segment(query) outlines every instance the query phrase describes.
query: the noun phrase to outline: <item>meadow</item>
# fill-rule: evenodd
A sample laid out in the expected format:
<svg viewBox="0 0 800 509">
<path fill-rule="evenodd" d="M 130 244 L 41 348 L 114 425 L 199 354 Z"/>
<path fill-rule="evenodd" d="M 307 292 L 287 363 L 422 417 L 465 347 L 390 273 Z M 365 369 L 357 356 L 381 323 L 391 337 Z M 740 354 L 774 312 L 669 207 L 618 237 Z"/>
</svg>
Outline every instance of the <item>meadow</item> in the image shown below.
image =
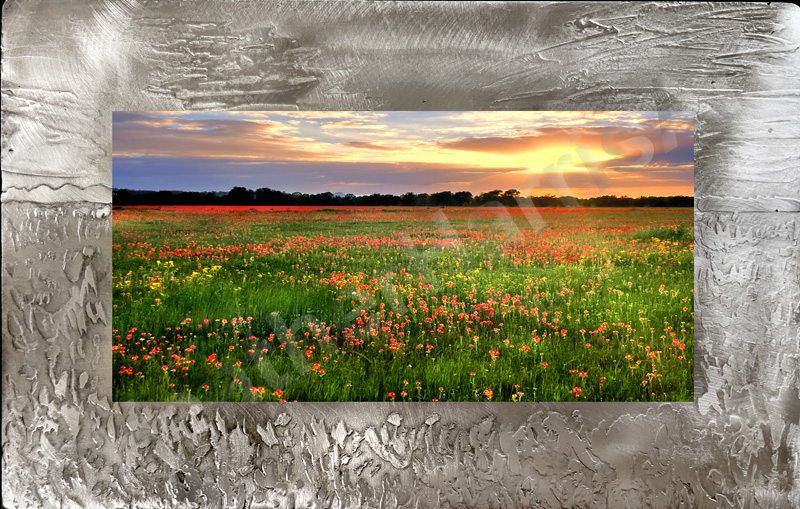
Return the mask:
<svg viewBox="0 0 800 509">
<path fill-rule="evenodd" d="M 693 209 L 524 208 L 280 207 L 115 207 L 113 211 L 113 388 L 116 401 L 530 401 L 693 401 Z"/>
</svg>

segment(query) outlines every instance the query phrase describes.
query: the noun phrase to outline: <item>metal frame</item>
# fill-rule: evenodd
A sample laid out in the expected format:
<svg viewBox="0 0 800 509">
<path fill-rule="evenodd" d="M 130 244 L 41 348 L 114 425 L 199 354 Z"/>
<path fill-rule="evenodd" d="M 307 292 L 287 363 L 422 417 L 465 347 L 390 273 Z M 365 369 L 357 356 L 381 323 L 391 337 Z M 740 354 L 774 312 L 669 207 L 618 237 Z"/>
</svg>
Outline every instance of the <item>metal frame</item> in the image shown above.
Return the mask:
<svg viewBox="0 0 800 509">
<path fill-rule="evenodd" d="M 278 506 L 393 507 L 788 507 L 800 505 L 800 215 L 799 128 L 800 10 L 791 4 L 527 3 L 218 2 L 203 0 L 175 3 L 30 1 L 7 3 L 3 10 L 2 147 L 3 266 L 2 271 L 2 472 L 3 504 L 8 507 L 271 507 Z M 117 110 L 237 109 L 436 110 L 679 110 L 696 112 L 696 200 L 695 223 L 696 397 L 694 403 L 298 404 L 115 403 L 110 399 L 111 112 Z"/>
</svg>

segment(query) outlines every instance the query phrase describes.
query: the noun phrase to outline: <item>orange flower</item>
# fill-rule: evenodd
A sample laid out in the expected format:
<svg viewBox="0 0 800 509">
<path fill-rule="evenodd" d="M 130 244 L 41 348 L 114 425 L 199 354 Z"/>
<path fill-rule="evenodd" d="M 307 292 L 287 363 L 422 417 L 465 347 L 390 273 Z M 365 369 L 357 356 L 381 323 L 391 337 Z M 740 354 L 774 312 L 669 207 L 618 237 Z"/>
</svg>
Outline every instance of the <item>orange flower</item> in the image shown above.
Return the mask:
<svg viewBox="0 0 800 509">
<path fill-rule="evenodd" d="M 394 392 L 390 392 L 386 395 L 393 401 L 395 400 L 395 394 Z"/>
<path fill-rule="evenodd" d="M 574 387 L 572 390 L 572 394 L 576 397 L 577 397 L 581 394 L 582 390 L 580 387 Z"/>
<path fill-rule="evenodd" d="M 485 397 L 490 401 L 493 399 L 493 391 L 491 388 L 487 388 L 484 392 Z"/>
</svg>

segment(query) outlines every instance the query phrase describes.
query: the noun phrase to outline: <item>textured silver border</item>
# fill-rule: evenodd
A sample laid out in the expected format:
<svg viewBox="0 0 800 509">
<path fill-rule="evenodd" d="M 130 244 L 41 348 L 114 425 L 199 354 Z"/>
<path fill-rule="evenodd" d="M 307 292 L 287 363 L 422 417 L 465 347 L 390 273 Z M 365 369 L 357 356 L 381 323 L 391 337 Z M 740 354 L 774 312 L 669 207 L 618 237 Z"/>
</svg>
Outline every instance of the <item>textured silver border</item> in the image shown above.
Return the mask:
<svg viewBox="0 0 800 509">
<path fill-rule="evenodd" d="M 4 4 L 2 54 L 2 239 L 2 488 L 5 507 L 679 507 L 800 507 L 800 170 L 800 88 L 800 9 L 788 4 L 544 3 L 433 3 L 189 1 L 180 2 L 26 0 Z M 673 110 L 696 111 L 696 401 L 682 404 L 170 404 L 112 403 L 110 391 L 110 258 L 111 112 L 117 110 L 234 109 L 435 110 Z"/>
</svg>

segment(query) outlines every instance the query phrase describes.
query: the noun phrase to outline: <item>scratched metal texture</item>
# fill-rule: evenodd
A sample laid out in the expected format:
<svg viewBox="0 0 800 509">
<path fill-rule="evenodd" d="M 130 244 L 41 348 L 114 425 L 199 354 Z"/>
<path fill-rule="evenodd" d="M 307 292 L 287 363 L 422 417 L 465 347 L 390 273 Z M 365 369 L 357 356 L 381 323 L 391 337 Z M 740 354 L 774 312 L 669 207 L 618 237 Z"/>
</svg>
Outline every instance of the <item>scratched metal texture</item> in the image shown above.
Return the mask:
<svg viewBox="0 0 800 509">
<path fill-rule="evenodd" d="M 31 0 L 4 4 L 2 31 L 2 500 L 5 507 L 800 507 L 800 134 L 800 9 L 788 4 L 548 3 L 429 3 L 185 1 L 173 2 Z M 168 404 L 114 403 L 111 398 L 111 209 L 111 112 L 115 110 L 238 109 L 419 110 L 685 110 L 696 111 L 696 402 L 669 404 Z"/>
</svg>

